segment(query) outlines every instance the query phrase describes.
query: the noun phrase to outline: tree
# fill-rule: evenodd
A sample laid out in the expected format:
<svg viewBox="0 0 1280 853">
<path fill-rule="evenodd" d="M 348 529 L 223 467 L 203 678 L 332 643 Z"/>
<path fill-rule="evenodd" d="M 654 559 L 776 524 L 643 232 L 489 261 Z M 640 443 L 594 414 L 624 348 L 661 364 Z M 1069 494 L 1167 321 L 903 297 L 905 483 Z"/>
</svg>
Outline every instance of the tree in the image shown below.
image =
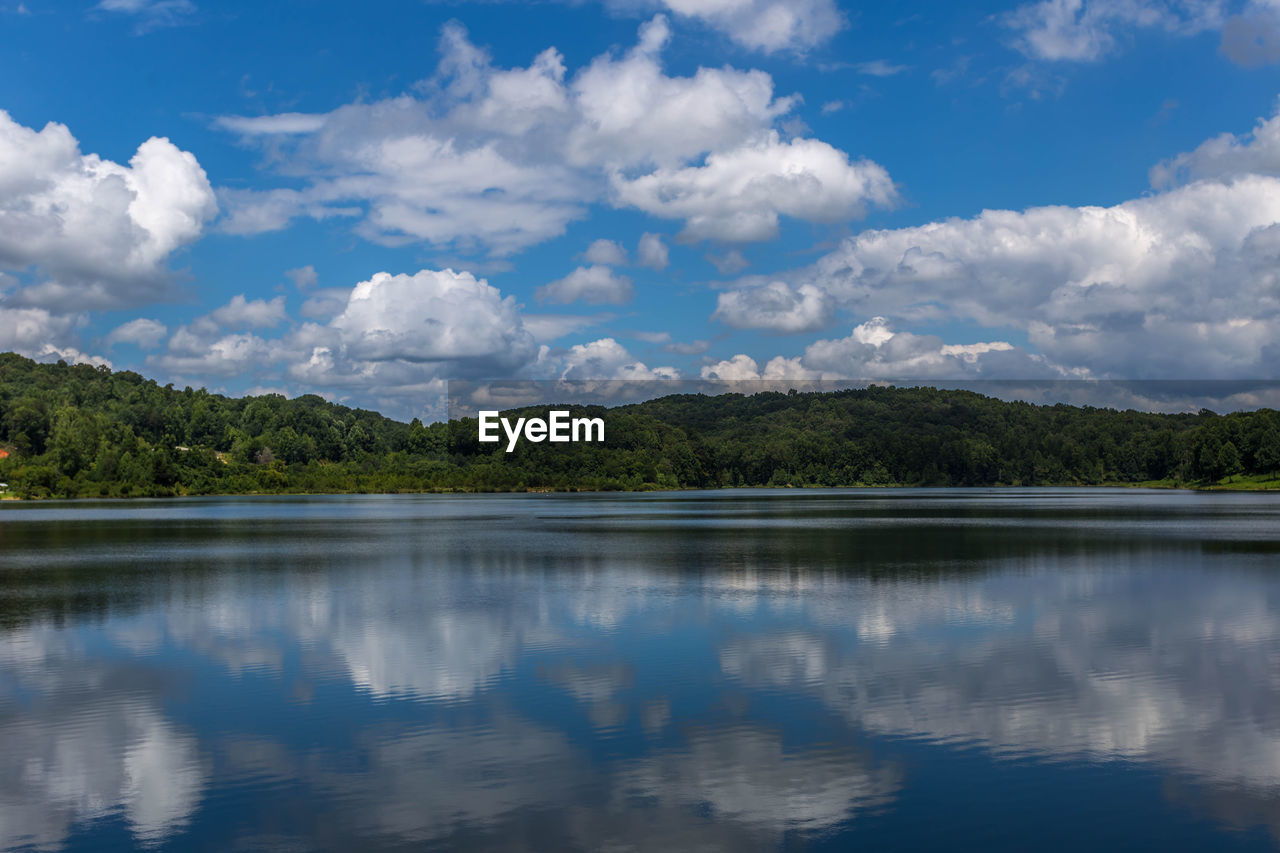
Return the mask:
<svg viewBox="0 0 1280 853">
<path fill-rule="evenodd" d="M 1275 474 L 1280 470 L 1280 432 L 1274 427 L 1270 427 L 1261 436 L 1257 450 L 1255 454 L 1256 466 L 1259 472 Z"/>
<path fill-rule="evenodd" d="M 1225 441 L 1219 450 L 1217 458 L 1217 466 L 1222 476 L 1226 476 L 1228 480 L 1234 475 L 1239 473 L 1243 470 L 1239 453 L 1234 443 L 1230 441 Z"/>
</svg>

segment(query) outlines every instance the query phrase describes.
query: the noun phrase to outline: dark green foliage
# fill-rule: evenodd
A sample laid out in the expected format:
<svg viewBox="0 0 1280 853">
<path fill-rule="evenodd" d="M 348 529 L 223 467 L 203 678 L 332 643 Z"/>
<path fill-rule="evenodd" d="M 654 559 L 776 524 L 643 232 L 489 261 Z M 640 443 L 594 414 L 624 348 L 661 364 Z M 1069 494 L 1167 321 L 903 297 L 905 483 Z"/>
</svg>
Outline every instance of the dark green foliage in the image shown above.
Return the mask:
<svg viewBox="0 0 1280 853">
<path fill-rule="evenodd" d="M 825 393 L 678 395 L 615 409 L 563 406 L 578 416 L 605 417 L 607 442 L 600 444 L 522 443 L 509 455 L 502 445 L 480 444 L 474 419 L 444 424 L 400 423 L 371 412 L 328 403 L 313 394 L 289 401 L 278 395 L 233 399 L 198 390 L 160 386 L 135 374 L 82 365 L 39 364 L 10 353 L 0 356 L 0 446 L 11 454 L 0 462 L 0 479 L 23 497 L 135 496 L 188 494 L 463 490 L 712 488 L 736 486 L 1007 485 L 1089 485 L 1165 481 L 1205 485 L 1236 474 L 1267 475 L 1280 471 L 1280 415 L 1270 410 L 1219 416 L 1211 412 L 1176 415 L 1004 402 L 971 392 L 915 388 L 872 388 Z M 545 405 L 507 416 L 547 414 Z"/>
<path fill-rule="evenodd" d="M 336 491 L 417 488 L 420 480 L 393 466 L 392 455 L 408 446 L 413 428 L 373 412 L 332 405 L 312 394 L 290 401 L 278 395 L 233 399 L 199 390 L 163 387 L 132 372 L 116 372 L 85 365 L 39 364 L 11 353 L 0 355 L 0 446 L 11 454 L 0 462 L 0 481 L 8 482 L 13 492 L 23 497 L 127 496 L 288 491 Z"/>
</svg>

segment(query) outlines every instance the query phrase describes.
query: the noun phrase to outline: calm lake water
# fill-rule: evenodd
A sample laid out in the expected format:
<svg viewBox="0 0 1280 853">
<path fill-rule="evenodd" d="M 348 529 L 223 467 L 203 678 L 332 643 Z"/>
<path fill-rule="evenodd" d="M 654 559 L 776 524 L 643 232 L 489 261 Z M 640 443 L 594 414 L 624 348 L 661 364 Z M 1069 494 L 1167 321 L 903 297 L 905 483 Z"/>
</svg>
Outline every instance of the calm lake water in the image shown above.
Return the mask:
<svg viewBox="0 0 1280 853">
<path fill-rule="evenodd" d="M 436 849 L 560 850 L 983 849 L 1271 850 L 1280 840 L 1280 496 L 1093 490 L 881 490 L 852 492 L 768 491 L 631 495 L 385 496 L 0 505 L 0 849 L 347 850 Z"/>
</svg>

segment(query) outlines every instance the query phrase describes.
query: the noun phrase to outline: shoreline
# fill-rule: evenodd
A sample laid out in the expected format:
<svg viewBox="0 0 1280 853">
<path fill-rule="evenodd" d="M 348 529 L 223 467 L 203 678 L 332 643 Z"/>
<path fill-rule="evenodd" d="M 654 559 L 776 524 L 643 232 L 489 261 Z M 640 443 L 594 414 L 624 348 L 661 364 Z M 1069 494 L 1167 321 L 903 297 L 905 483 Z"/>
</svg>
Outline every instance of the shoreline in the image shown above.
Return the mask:
<svg viewBox="0 0 1280 853">
<path fill-rule="evenodd" d="M 249 497 L 316 497 L 358 495 L 504 495 L 537 494 L 633 494 L 690 492 L 721 492 L 738 490 L 781 491 L 845 491 L 850 492 L 919 489 L 966 491 L 985 489 L 996 490 L 1040 489 L 1086 489 L 1176 491 L 1199 493 L 1224 492 L 1261 494 L 1280 491 L 1280 477 L 1259 485 L 1250 483 L 1201 485 L 1180 483 L 1144 482 L 1094 484 L 997 484 L 962 486 L 933 486 L 914 484 L 898 484 L 835 486 L 764 486 L 756 485 L 676 488 L 662 487 L 635 489 L 609 489 L 533 487 L 491 490 L 438 488 L 415 490 L 274 491 L 268 492 L 216 492 L 192 494 L 113 496 L 37 497 L 23 498 L 16 495 L 0 495 L 0 501 L 19 503 L 90 501 L 178 500 L 188 498 Z"/>
</svg>

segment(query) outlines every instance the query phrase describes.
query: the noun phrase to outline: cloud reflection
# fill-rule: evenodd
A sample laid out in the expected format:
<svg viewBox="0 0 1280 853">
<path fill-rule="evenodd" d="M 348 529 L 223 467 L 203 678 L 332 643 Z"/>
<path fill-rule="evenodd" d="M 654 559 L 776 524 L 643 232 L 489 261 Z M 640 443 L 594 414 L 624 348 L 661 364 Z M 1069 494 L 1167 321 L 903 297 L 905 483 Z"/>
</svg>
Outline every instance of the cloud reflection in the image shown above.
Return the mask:
<svg viewBox="0 0 1280 853">
<path fill-rule="evenodd" d="M 348 847 L 373 850 L 407 844 L 520 849 L 772 849 L 797 837 L 857 831 L 869 817 L 909 808 L 913 749 L 975 748 L 996 761 L 1147 764 L 1162 775 L 1174 801 L 1230 821 L 1272 823 L 1280 774 L 1280 587 L 1265 571 L 1267 555 L 1229 550 L 1185 530 L 1167 539 L 1149 534 L 1153 514 L 1144 509 L 1121 537 L 1114 517 L 1077 516 L 1044 536 L 1016 525 L 1008 533 L 935 502 L 923 535 L 879 500 L 871 505 L 885 523 L 847 523 L 827 505 L 762 525 L 755 504 L 695 504 L 694 514 L 631 525 L 584 515 L 608 502 L 576 503 L 533 524 L 450 521 L 476 535 L 417 540 L 420 518 L 367 534 L 310 548 L 288 524 L 261 536 L 271 548 L 190 549 L 193 571 L 178 570 L 156 555 L 164 582 L 147 586 L 126 575 L 129 605 L 70 620 L 40 611 L 0 635 L 0 846 L 56 847 L 98 822 L 123 821 L 138 845 L 164 841 L 200 826 L 203 806 L 235 792 L 256 803 L 223 829 L 241 846 L 314 845 L 319 820 Z M 226 720 L 203 712 L 200 696 L 226 695 Z"/>
</svg>

